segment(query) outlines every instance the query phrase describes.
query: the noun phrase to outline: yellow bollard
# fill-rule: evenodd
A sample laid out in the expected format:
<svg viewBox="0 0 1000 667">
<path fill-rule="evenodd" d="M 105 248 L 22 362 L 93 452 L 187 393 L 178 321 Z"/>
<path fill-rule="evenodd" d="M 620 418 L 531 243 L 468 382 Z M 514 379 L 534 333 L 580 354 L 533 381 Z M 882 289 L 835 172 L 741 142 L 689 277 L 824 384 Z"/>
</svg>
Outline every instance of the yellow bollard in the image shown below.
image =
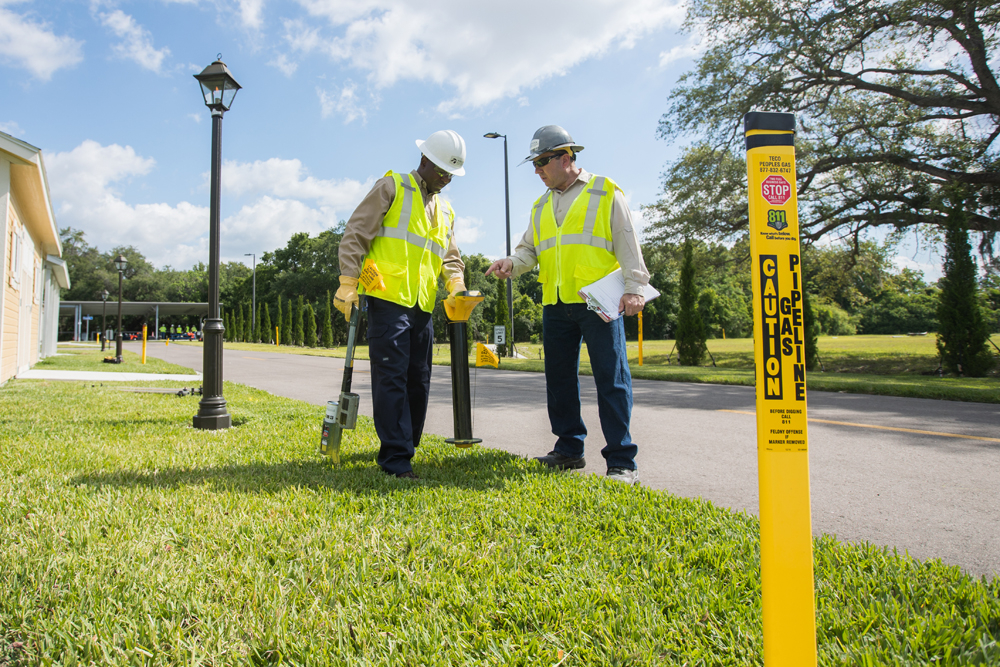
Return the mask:
<svg viewBox="0 0 1000 667">
<path fill-rule="evenodd" d="M 811 667 L 817 664 L 808 451 L 802 294 L 804 289 L 801 270 L 794 145 L 795 116 L 787 113 L 751 112 L 745 116 L 754 322 L 758 469 L 759 475 L 762 605 L 765 667 Z"/>
<path fill-rule="evenodd" d="M 141 363 L 144 364 L 146 363 L 146 356 L 147 334 L 147 325 L 144 324 L 142 328 L 142 346 Z"/>
<path fill-rule="evenodd" d="M 280 327 L 275 327 L 275 345 L 279 347 L 280 331 Z"/>
<path fill-rule="evenodd" d="M 641 309 L 638 314 L 638 365 L 643 366 L 643 314 Z"/>
</svg>

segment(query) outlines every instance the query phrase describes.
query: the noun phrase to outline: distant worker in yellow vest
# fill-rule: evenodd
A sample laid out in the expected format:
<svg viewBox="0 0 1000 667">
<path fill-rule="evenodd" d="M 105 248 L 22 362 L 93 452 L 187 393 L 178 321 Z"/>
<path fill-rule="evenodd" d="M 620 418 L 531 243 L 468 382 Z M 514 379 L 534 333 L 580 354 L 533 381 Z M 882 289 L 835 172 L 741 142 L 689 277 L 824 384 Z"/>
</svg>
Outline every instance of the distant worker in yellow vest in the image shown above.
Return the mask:
<svg viewBox="0 0 1000 667">
<path fill-rule="evenodd" d="M 619 302 L 619 312 L 632 316 L 644 309 L 643 289 L 650 279 L 622 190 L 611 178 L 591 174 L 576 165 L 576 154 L 583 150 L 562 127 L 550 125 L 535 131 L 525 163 L 531 161 L 547 190 L 533 205 L 528 228 L 512 256 L 494 262 L 485 273 L 505 279 L 525 273 L 538 264 L 543 306 L 543 339 L 548 412 L 552 430 L 557 439 L 552 452 L 535 460 L 556 470 L 585 468 L 584 442 L 587 432 L 582 416 L 578 373 L 581 342 L 586 341 L 598 395 L 599 416 L 606 444 L 602 451 L 609 478 L 630 484 L 639 483 L 635 459 L 637 448 L 630 435 L 632 390 L 622 318 L 607 322 L 589 308 L 577 291 L 622 267 L 626 292 Z"/>
<path fill-rule="evenodd" d="M 339 248 L 340 284 L 333 303 L 349 319 L 352 305 L 358 305 L 359 277 L 366 259 L 373 260 L 385 287 L 367 293 L 368 341 L 371 368 L 374 424 L 381 442 L 377 461 L 383 472 L 402 478 L 417 478 L 410 463 L 421 440 L 428 404 L 434 331 L 431 315 L 435 305 L 439 276 L 443 277 L 450 297 L 465 290 L 464 264 L 454 238 L 455 213 L 449 203 L 437 195 L 456 176 L 463 176 L 467 148 L 461 136 L 449 129 L 433 133 L 426 141 L 415 141 L 422 154 L 418 168 L 406 174 L 389 171 L 374 186 L 348 220 Z"/>
</svg>

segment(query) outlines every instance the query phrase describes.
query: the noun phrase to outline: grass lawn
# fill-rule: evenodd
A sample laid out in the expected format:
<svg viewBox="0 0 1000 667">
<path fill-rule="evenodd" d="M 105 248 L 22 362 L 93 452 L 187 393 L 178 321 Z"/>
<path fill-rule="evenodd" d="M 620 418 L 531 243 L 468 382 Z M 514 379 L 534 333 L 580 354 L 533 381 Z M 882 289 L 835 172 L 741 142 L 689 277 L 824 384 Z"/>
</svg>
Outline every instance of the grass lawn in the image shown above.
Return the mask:
<svg viewBox="0 0 1000 667">
<path fill-rule="evenodd" d="M 187 374 L 197 377 L 194 370 L 168 363 L 147 354 L 146 364 L 141 364 L 141 355 L 133 353 L 128 350 L 123 350 L 123 362 L 119 364 L 111 363 L 103 363 L 102 358 L 113 358 L 115 353 L 114 346 L 101 353 L 99 344 L 59 344 L 57 354 L 39 361 L 33 368 L 41 370 L 59 370 L 142 373 Z"/>
<path fill-rule="evenodd" d="M 991 403 L 1000 403 L 1000 364 L 987 378 L 939 377 L 933 372 L 939 367 L 935 336 L 863 336 L 819 337 L 819 347 L 823 370 L 807 373 L 807 385 L 810 390 L 900 396 Z M 717 365 L 709 358 L 705 366 L 693 367 L 679 366 L 673 340 L 643 341 L 643 366 L 638 365 L 638 342 L 628 341 L 628 351 L 633 377 L 644 379 L 753 386 L 753 339 L 714 339 L 708 341 L 708 348 Z M 502 359 L 502 369 L 541 372 L 545 369 L 540 344 L 518 344 L 517 349 L 524 359 Z M 232 343 L 225 343 L 226 349 L 233 349 L 344 357 L 345 347 L 330 349 Z M 435 345 L 433 363 L 446 365 L 450 363 L 449 344 Z M 588 354 L 581 354 L 581 374 L 591 374 Z M 356 358 L 367 359 L 367 346 L 356 348 Z M 993 342 L 1000 345 L 1000 333 L 992 337 Z"/>
<path fill-rule="evenodd" d="M 758 523 L 753 517 L 663 492 L 626 486 L 592 475 L 552 473 L 525 459 L 479 447 L 455 449 L 436 436 L 426 437 L 414 462 L 419 482 L 387 478 L 376 466 L 377 437 L 367 418 L 345 436 L 342 468 L 334 469 L 317 455 L 323 408 L 227 383 L 225 390 L 235 427 L 216 433 L 191 428 L 198 397 L 130 392 L 75 382 L 11 381 L 0 390 L 0 665 L 123 665 L 761 665 Z M 1000 579 L 975 579 L 937 561 L 920 562 L 870 545 L 849 545 L 823 536 L 815 540 L 817 622 L 820 665 L 986 665 L 1000 662 Z"/>
</svg>

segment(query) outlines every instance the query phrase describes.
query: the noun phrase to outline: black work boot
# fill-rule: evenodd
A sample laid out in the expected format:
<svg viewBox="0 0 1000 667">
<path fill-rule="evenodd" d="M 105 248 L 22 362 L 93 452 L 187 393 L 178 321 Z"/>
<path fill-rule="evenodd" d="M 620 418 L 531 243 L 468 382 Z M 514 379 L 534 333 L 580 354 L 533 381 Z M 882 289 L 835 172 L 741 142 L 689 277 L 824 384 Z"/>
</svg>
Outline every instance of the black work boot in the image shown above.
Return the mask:
<svg viewBox="0 0 1000 667">
<path fill-rule="evenodd" d="M 568 457 L 554 451 L 544 456 L 534 458 L 536 460 L 550 468 L 561 470 L 570 469 L 581 469 L 585 467 L 586 463 L 584 457 Z"/>
</svg>

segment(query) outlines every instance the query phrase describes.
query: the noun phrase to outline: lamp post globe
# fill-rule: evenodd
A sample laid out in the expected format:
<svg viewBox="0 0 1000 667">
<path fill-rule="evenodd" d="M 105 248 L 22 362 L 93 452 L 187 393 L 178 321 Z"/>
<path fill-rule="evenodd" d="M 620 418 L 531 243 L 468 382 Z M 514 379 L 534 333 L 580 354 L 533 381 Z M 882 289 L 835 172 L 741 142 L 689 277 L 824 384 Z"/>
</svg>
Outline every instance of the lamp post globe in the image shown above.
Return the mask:
<svg viewBox="0 0 1000 667">
<path fill-rule="evenodd" d="M 106 304 L 107 300 L 110 295 L 108 291 L 105 288 L 100 295 L 103 301 L 102 312 L 101 351 L 105 351 L 107 341 L 106 312 Z"/>
<path fill-rule="evenodd" d="M 119 278 L 118 293 L 118 309 L 115 363 L 122 363 L 123 359 L 123 353 L 122 349 L 123 343 L 122 320 L 122 292 L 123 274 L 127 264 L 127 258 L 121 254 L 113 261 L 118 271 Z"/>
<path fill-rule="evenodd" d="M 205 105 L 212 111 L 212 137 L 210 191 L 209 270 L 208 313 L 203 329 L 203 397 L 199 403 L 198 413 L 192 418 L 194 428 L 213 430 L 230 428 L 231 420 L 223 393 L 223 338 L 224 328 L 220 315 L 219 298 L 220 244 L 221 139 L 223 113 L 229 110 L 237 92 L 241 87 L 221 60 L 221 53 L 215 61 L 194 77 L 199 83 Z"/>
<path fill-rule="evenodd" d="M 504 142 L 505 195 L 506 215 L 506 251 L 508 258 L 511 254 L 510 211 L 507 136 L 495 132 L 485 133 L 483 137 L 492 139 L 503 138 Z M 508 310 L 508 321 L 510 330 L 507 333 L 507 342 L 509 351 L 508 356 L 513 357 L 513 317 L 512 294 L 512 278 L 506 279 Z"/>
</svg>

